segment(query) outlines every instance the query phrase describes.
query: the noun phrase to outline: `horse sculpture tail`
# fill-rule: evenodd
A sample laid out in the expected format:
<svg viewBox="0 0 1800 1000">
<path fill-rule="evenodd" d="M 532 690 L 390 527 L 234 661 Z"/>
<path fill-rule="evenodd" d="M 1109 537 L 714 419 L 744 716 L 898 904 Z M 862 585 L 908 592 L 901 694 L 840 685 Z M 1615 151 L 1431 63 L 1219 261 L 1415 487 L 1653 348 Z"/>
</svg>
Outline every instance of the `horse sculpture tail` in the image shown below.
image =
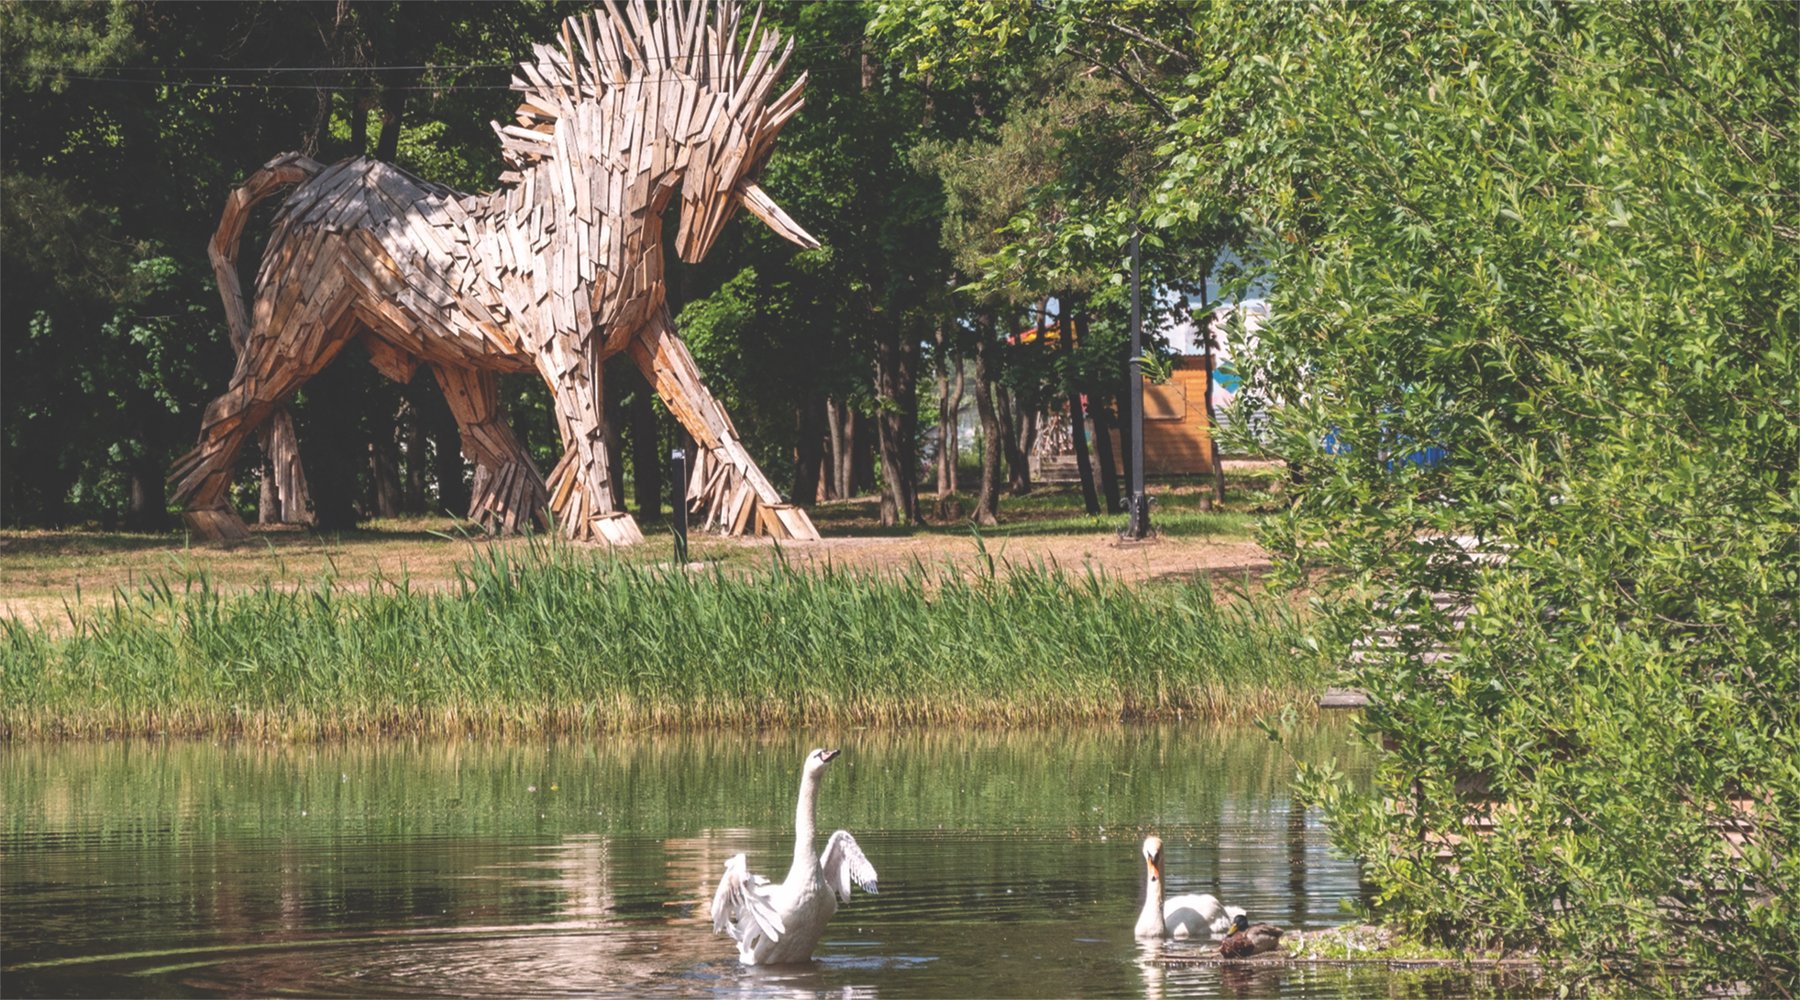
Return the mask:
<svg viewBox="0 0 1800 1000">
<path fill-rule="evenodd" d="M 252 208 L 279 190 L 305 182 L 324 170 L 323 165 L 302 153 L 289 152 L 270 160 L 230 194 L 208 250 L 227 318 L 229 336 L 235 353 L 241 358 L 250 334 L 250 321 L 238 274 L 238 252 L 244 226 Z M 273 500 L 274 511 L 265 511 L 262 520 L 295 523 L 310 521 L 308 490 L 300 460 L 291 412 L 284 405 L 276 410 L 260 434 L 260 443 L 273 469 L 274 497 L 264 497 L 265 504 Z M 179 480 L 199 452 L 178 461 L 171 479 Z"/>
<path fill-rule="evenodd" d="M 219 224 L 208 249 L 228 320 L 229 333 L 234 350 L 241 355 L 249 334 L 249 318 L 237 271 L 238 249 L 245 223 L 252 208 L 280 189 L 304 182 L 322 171 L 323 165 L 304 154 L 292 152 L 273 158 L 229 195 Z"/>
</svg>

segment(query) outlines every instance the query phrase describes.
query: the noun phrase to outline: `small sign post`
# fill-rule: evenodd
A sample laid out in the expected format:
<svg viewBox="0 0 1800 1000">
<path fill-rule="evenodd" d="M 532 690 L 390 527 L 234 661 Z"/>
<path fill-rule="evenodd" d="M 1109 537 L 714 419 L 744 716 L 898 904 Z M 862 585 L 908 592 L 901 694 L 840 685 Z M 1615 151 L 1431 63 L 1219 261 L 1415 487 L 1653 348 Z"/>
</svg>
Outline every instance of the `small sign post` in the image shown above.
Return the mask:
<svg viewBox="0 0 1800 1000">
<path fill-rule="evenodd" d="M 671 521 L 674 541 L 674 557 L 678 566 L 685 566 L 688 560 L 687 515 L 687 479 L 685 450 L 678 448 L 671 451 L 672 503 Z"/>
</svg>

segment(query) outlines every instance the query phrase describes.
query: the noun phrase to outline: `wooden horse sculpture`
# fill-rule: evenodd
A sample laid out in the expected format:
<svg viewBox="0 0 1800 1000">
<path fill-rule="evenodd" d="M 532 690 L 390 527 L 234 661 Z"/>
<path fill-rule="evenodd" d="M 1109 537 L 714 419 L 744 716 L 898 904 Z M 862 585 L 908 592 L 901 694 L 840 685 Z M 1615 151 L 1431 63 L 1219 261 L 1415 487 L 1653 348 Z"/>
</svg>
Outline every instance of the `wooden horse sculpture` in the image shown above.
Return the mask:
<svg viewBox="0 0 1800 1000">
<path fill-rule="evenodd" d="M 677 251 L 685 262 L 701 261 L 740 206 L 803 248 L 819 245 L 755 183 L 781 126 L 801 108 L 804 74 L 777 97 L 770 96 L 793 47 L 755 18 L 740 40 L 740 9 L 724 0 L 709 15 L 700 0 L 650 14 L 642 0 L 609 3 L 563 22 L 558 45 L 539 45 L 512 85 L 524 94 L 515 123 L 496 125 L 510 168 L 499 191 L 467 196 L 363 156 L 326 166 L 296 153 L 275 158 L 232 194 L 211 248 L 238 359 L 230 387 L 205 412 L 198 446 L 174 465 L 171 478 L 191 529 L 201 537 L 231 539 L 247 534 L 226 493 L 237 452 L 263 426 L 278 470 L 299 468 L 283 403 L 352 340 L 361 340 L 379 371 L 409 381 L 421 362 L 430 365 L 459 423 L 464 454 L 477 468 L 470 517 L 491 531 L 512 531 L 553 511 L 569 538 L 622 544 L 641 540 L 636 524 L 611 501 L 601 365 L 615 354 L 631 358 L 700 446 L 689 495 L 707 523 L 731 533 L 760 532 L 794 540 L 819 537 L 804 510 L 784 503 L 743 447 L 731 420 L 703 384 L 665 304 L 662 212 L 679 195 Z M 552 390 L 564 452 L 546 482 L 500 415 L 495 373 L 536 371 Z M 251 205 L 290 184 L 256 279 L 255 303 L 246 311 L 235 268 L 238 239 Z"/>
</svg>

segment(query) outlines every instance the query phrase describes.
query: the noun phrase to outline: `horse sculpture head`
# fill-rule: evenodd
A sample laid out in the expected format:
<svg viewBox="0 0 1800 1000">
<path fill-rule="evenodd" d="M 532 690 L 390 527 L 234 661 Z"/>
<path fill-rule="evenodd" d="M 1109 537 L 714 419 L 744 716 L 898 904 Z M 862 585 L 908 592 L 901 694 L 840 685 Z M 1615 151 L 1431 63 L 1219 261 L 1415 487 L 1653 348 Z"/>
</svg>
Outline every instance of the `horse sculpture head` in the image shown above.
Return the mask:
<svg viewBox="0 0 1800 1000">
<path fill-rule="evenodd" d="M 704 0 L 670 3 L 653 18 L 642 0 L 608 1 L 593 11 L 564 19 L 558 45 L 535 45 L 535 60 L 522 64 L 512 86 L 525 94 L 513 126 L 496 124 L 509 164 L 519 172 L 553 159 L 571 164 L 570 183 L 590 185 L 597 212 L 645 212 L 653 223 L 676 191 L 681 195 L 677 252 L 688 263 L 701 261 L 740 206 L 747 209 L 782 236 L 807 249 L 820 245 L 764 192 L 757 182 L 780 129 L 802 106 L 805 74 L 771 101 L 770 96 L 794 47 L 774 30 L 760 26 L 761 8 L 740 39 L 741 10 L 728 0 L 717 3 L 709 19 Z M 628 186 L 623 195 L 608 188 L 609 177 L 623 173 Z M 649 225 L 646 231 L 660 239 L 660 225 Z"/>
</svg>

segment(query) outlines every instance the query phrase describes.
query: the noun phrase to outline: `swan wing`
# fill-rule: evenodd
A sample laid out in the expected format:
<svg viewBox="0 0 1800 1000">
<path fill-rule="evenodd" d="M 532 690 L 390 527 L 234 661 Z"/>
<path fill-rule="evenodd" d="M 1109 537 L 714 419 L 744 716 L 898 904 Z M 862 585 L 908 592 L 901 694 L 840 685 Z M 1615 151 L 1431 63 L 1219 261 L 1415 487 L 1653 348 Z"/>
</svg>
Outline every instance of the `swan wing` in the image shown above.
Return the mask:
<svg viewBox="0 0 1800 1000">
<path fill-rule="evenodd" d="M 712 917 L 716 934 L 729 931 L 732 937 L 742 943 L 752 943 L 755 937 L 777 942 L 786 931 L 782 918 L 767 897 L 768 879 L 748 872 L 745 855 L 741 853 L 725 861 L 725 869 L 712 902 Z"/>
<path fill-rule="evenodd" d="M 1199 936 L 1202 932 L 1217 935 L 1223 934 L 1230 924 L 1229 907 L 1224 907 L 1216 897 L 1205 893 L 1182 895 L 1166 899 L 1164 903 L 1164 916 L 1167 933 L 1179 937 Z"/>
<path fill-rule="evenodd" d="M 851 834 L 839 829 L 832 834 L 821 857 L 820 863 L 825 879 L 842 901 L 847 902 L 850 898 L 852 883 L 871 894 L 878 894 L 877 873 Z"/>
</svg>

